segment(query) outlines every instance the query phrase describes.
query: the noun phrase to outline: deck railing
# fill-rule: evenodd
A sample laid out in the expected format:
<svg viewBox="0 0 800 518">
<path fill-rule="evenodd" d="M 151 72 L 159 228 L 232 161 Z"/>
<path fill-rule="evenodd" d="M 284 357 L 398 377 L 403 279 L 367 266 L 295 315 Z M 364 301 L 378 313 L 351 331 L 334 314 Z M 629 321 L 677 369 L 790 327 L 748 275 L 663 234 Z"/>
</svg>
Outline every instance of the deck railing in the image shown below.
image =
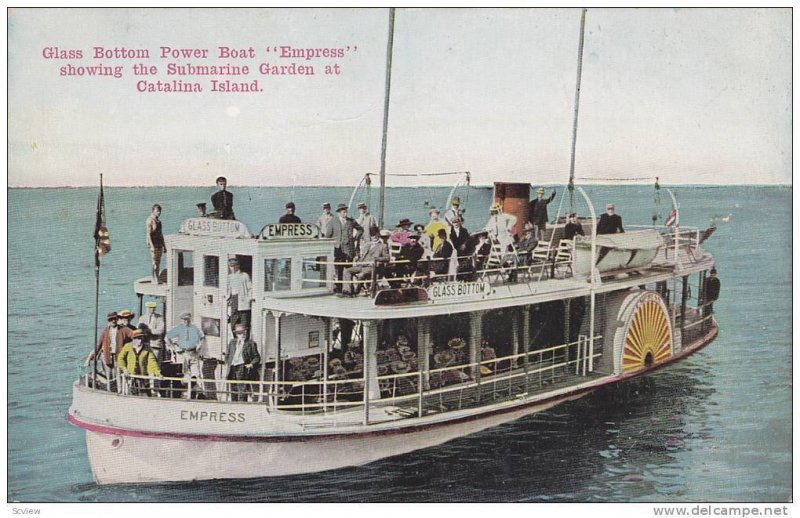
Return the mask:
<svg viewBox="0 0 800 518">
<path fill-rule="evenodd" d="M 484 405 L 500 400 L 547 389 L 557 382 L 569 380 L 576 383 L 589 374 L 590 352 L 588 337 L 582 336 L 574 342 L 502 357 L 399 374 L 388 374 L 373 378 L 371 389 L 380 392 L 381 398 L 368 398 L 370 409 L 391 407 L 400 417 L 404 417 Z M 266 405 L 267 411 L 295 412 L 301 415 L 332 415 L 364 409 L 366 380 L 361 373 L 355 378 L 302 381 L 276 381 L 208 379 L 201 378 L 127 375 L 115 369 L 110 383 L 102 376 L 98 376 L 97 390 L 108 391 L 131 397 L 155 397 L 211 400 Z M 82 385 L 92 388 L 93 378 L 89 370 L 82 375 Z M 602 354 L 596 350 L 591 354 L 595 360 Z M 595 336 L 597 344 L 602 336 Z"/>
<path fill-rule="evenodd" d="M 307 266 L 323 266 L 334 269 L 338 267 L 345 269 L 353 267 L 359 268 L 366 278 L 353 280 L 335 279 L 301 278 L 302 283 L 314 283 L 327 286 L 331 290 L 339 290 L 349 285 L 348 290 L 365 289 L 367 294 L 372 295 L 380 288 L 416 286 L 427 287 L 432 283 L 458 280 L 473 281 L 486 281 L 492 283 L 510 283 L 539 281 L 561 276 L 565 278 L 571 276 L 571 261 L 557 257 L 557 250 L 553 249 L 545 256 L 522 251 L 509 252 L 501 257 L 490 255 L 464 255 L 453 258 L 439 258 L 421 259 L 412 265 L 410 260 L 391 260 L 387 262 L 339 261 L 320 261 L 308 259 L 303 260 L 304 271 Z M 450 261 L 458 262 L 457 272 L 450 272 Z"/>
</svg>

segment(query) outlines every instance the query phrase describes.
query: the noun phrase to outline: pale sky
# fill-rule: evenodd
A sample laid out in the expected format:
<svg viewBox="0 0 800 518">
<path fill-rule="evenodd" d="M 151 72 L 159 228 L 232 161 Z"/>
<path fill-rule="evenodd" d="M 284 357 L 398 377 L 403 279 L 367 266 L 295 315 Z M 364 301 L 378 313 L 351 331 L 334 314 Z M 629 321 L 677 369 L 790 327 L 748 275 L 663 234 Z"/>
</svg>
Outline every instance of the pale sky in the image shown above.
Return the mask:
<svg viewBox="0 0 800 518">
<path fill-rule="evenodd" d="M 175 9 L 19 9 L 9 13 L 9 186 L 95 185 L 101 172 L 107 185 L 212 185 L 216 175 L 226 175 L 231 185 L 355 185 L 366 172 L 379 172 L 388 9 Z M 663 183 L 791 183 L 791 9 L 609 9 L 588 10 L 575 176 L 597 178 L 660 177 Z M 397 9 L 387 156 L 388 173 L 417 173 L 470 170 L 474 185 L 490 185 L 494 180 L 563 184 L 568 179 L 580 14 L 579 9 Z M 248 64 L 252 72 L 243 81 L 258 79 L 265 91 L 253 94 L 211 92 L 209 78 L 166 76 L 167 62 L 185 64 L 187 60 L 159 59 L 161 46 L 208 48 L 211 60 L 188 59 L 195 64 Z M 93 46 L 148 49 L 160 80 L 200 81 L 206 90 L 200 94 L 139 93 L 130 67 L 139 60 L 93 59 Z M 263 49 L 283 45 L 351 49 L 342 59 L 279 59 Z M 59 77 L 60 66 L 124 65 L 123 77 Z M 273 77 L 258 74 L 259 63 L 286 64 L 313 64 L 318 75 Z M 255 59 L 216 59 L 217 47 L 255 48 Z M 83 59 L 43 59 L 43 48 L 82 49 Z M 321 74 L 327 63 L 341 65 L 338 77 Z M 414 184 L 449 182 L 439 178 L 413 180 Z"/>
</svg>

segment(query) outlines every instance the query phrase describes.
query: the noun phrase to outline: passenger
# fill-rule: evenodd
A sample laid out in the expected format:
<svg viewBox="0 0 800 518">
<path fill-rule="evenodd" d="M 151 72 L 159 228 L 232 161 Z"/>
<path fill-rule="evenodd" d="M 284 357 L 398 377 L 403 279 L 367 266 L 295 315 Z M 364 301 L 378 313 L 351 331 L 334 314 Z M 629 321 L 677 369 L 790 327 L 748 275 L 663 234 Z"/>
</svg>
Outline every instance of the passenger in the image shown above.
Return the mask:
<svg viewBox="0 0 800 518">
<path fill-rule="evenodd" d="M 548 220 L 547 205 L 555 199 L 556 191 L 554 190 L 549 198 L 545 199 L 543 197 L 545 192 L 544 188 L 540 187 L 536 190 L 537 197 L 529 202 L 528 213 L 529 220 L 534 226 L 535 233 L 538 240 L 542 241 L 545 237 L 546 226 Z"/>
<path fill-rule="evenodd" d="M 154 311 L 158 303 L 149 300 L 145 305 L 146 309 L 146 313 L 138 318 L 138 323 L 140 330 L 144 325 L 147 330 L 147 335 L 149 335 L 149 345 L 159 360 L 164 360 L 163 348 L 163 337 L 165 330 L 165 322 L 163 317 Z"/>
<path fill-rule="evenodd" d="M 446 234 L 448 229 L 447 224 L 440 219 L 440 211 L 435 207 L 430 210 L 430 221 L 425 228 L 425 232 L 431 241 L 431 250 L 436 251 L 438 248 L 440 243 L 439 232 L 440 229 L 444 229 Z"/>
<path fill-rule="evenodd" d="M 196 351 L 204 337 L 203 333 L 195 326 L 191 322 L 191 314 L 187 312 L 180 315 L 182 323 L 178 324 L 168 331 L 165 337 L 168 343 L 178 355 L 174 360 L 176 363 L 182 360 L 184 367 L 184 375 L 192 374 L 199 377 L 198 358 Z"/>
<path fill-rule="evenodd" d="M 495 349 L 490 346 L 487 340 L 482 340 L 480 353 L 481 355 L 481 362 L 488 362 L 497 359 Z M 487 363 L 481 366 L 481 374 L 486 375 L 490 374 L 495 371 L 497 367 L 497 363 Z M 484 369 L 488 369 L 487 373 Z"/>
<path fill-rule="evenodd" d="M 564 228 L 564 239 L 570 240 L 574 239 L 576 235 L 584 236 L 585 234 L 583 228 L 581 224 L 577 222 L 576 213 L 571 213 L 568 217 L 568 221 Z"/>
<path fill-rule="evenodd" d="M 400 376 L 402 377 L 393 378 L 393 384 L 392 397 L 397 397 L 404 396 L 416 393 L 417 391 L 415 383 L 407 376 Z M 391 363 L 391 369 L 394 374 L 401 375 L 408 374 L 411 370 L 410 366 L 407 362 L 400 360 Z"/>
<path fill-rule="evenodd" d="M 376 227 L 372 227 L 371 233 L 372 240 L 364 252 L 358 259 L 357 263 L 360 263 L 346 269 L 343 276 L 344 284 L 342 291 L 341 296 L 353 296 L 358 292 L 360 285 L 356 286 L 351 280 L 359 281 L 371 276 L 374 270 L 381 266 L 389 262 L 389 254 L 388 245 L 380 239 L 379 231 Z M 369 295 L 368 289 L 365 294 Z"/>
<path fill-rule="evenodd" d="M 258 380 L 258 367 L 261 361 L 256 343 L 247 338 L 248 329 L 243 323 L 237 323 L 234 329 L 235 337 L 229 341 L 227 350 L 226 361 L 228 368 L 227 379 L 237 381 Z M 247 401 L 248 394 L 252 392 L 250 384 L 240 383 L 230 383 L 231 401 Z"/>
<path fill-rule="evenodd" d="M 709 273 L 709 276 L 705 277 L 704 284 L 704 297 L 703 316 L 705 317 L 713 314 L 713 303 L 718 299 L 721 288 L 721 283 L 717 276 L 717 271 L 713 266 Z"/>
<path fill-rule="evenodd" d="M 534 233 L 535 229 L 534 225 L 529 222 L 523 226 L 523 238 L 518 242 L 517 247 L 518 254 L 521 258 L 521 263 L 526 265 L 530 263 L 531 257 L 531 253 L 536 247 L 538 243 L 538 239 Z"/>
<path fill-rule="evenodd" d="M 517 221 L 516 216 L 509 214 L 504 214 L 499 203 L 495 203 L 490 209 L 490 217 L 484 229 L 489 233 L 490 238 L 499 243 L 503 251 L 507 251 L 512 248 L 514 243 L 513 228 Z"/>
<path fill-rule="evenodd" d="M 210 215 L 219 219 L 233 220 L 235 217 L 233 210 L 233 194 L 227 191 L 227 178 L 220 176 L 216 180 L 218 191 L 211 196 L 211 201 L 215 211 Z"/>
<path fill-rule="evenodd" d="M 124 375 L 131 376 L 148 376 L 161 377 L 161 373 L 159 369 L 157 360 L 154 353 L 148 348 L 144 347 L 142 341 L 143 334 L 141 330 L 135 330 L 131 335 L 128 342 L 123 347 L 117 359 L 117 366 Z M 130 387 L 132 394 L 143 393 L 149 395 L 151 394 L 151 387 L 147 380 L 141 379 L 132 379 Z"/>
<path fill-rule="evenodd" d="M 492 245 L 487 231 L 482 231 L 473 235 L 473 238 L 477 239 L 477 243 L 475 244 L 472 258 L 473 268 L 473 274 L 484 269 L 487 261 L 491 252 Z"/>
<path fill-rule="evenodd" d="M 230 258 L 228 262 L 230 270 L 228 275 L 227 286 L 226 300 L 228 300 L 231 307 L 231 311 L 230 320 L 232 326 L 242 322 L 249 331 L 251 320 L 252 285 L 250 277 L 246 272 L 242 272 L 240 268 L 240 261 L 236 258 Z"/>
<path fill-rule="evenodd" d="M 295 215 L 295 204 L 290 201 L 285 206 L 286 213 L 279 218 L 279 223 L 301 223 L 301 219 Z"/>
<path fill-rule="evenodd" d="M 624 233 L 624 230 L 622 226 L 622 218 L 614 212 L 614 204 L 607 204 L 607 213 L 601 215 L 597 225 L 597 234 L 605 234 Z"/>
<path fill-rule="evenodd" d="M 431 240 L 425 230 L 425 226 L 421 224 L 416 224 L 414 227 L 414 232 L 418 234 L 418 243 L 423 247 L 424 251 L 423 258 L 428 259 L 432 258 L 433 252 L 431 245 Z"/>
<path fill-rule="evenodd" d="M 470 235 L 467 229 L 462 226 L 462 220 L 459 218 L 453 218 L 449 235 L 449 239 L 455 249 L 455 253 L 452 261 L 450 265 L 450 271 L 451 275 L 459 274 L 469 269 L 468 264 L 470 261 Z M 458 276 L 459 280 L 463 276 Z"/>
<path fill-rule="evenodd" d="M 332 236 L 334 240 L 334 259 L 337 264 L 335 266 L 336 280 L 341 281 L 343 277 L 343 272 L 345 265 L 340 263 L 352 262 L 356 254 L 356 243 L 360 238 L 364 230 L 355 220 L 347 216 L 347 211 L 348 207 L 344 204 L 339 204 L 337 208 L 337 216 L 333 218 L 332 227 Z M 337 283 L 334 287 L 333 292 L 341 292 L 342 288 L 341 284 Z"/>
<path fill-rule="evenodd" d="M 107 324 L 102 333 L 94 349 L 85 360 L 84 365 L 88 366 L 98 353 L 102 350 L 102 371 L 110 384 L 113 374 L 113 370 L 117 356 L 123 347 L 125 335 L 119 332 L 118 321 L 118 316 L 116 312 L 112 312 L 107 315 Z M 108 389 L 113 390 L 109 384 Z"/>
<path fill-rule="evenodd" d="M 470 235 L 467 229 L 462 226 L 462 220 L 459 218 L 454 218 L 451 223 L 452 227 L 449 233 L 449 239 L 454 248 L 459 256 L 467 255 L 468 246 Z"/>
<path fill-rule="evenodd" d="M 325 202 L 322 207 L 323 213 L 318 219 L 316 223 L 320 230 L 320 236 L 323 237 L 328 238 L 332 237 L 333 233 L 332 223 L 334 218 L 331 212 L 331 207 L 330 203 Z"/>
<path fill-rule="evenodd" d="M 447 280 L 447 276 L 450 268 L 450 262 L 454 252 L 454 248 L 447 237 L 447 230 L 444 228 L 439 228 L 437 235 L 438 247 L 435 251 L 433 256 L 434 262 L 432 267 L 437 279 L 442 281 Z"/>
<path fill-rule="evenodd" d="M 153 205 L 151 214 L 146 221 L 146 242 L 151 253 L 152 267 L 152 277 L 154 285 L 159 283 L 160 264 L 162 255 L 166 250 L 161 221 L 159 219 L 162 209 L 159 204 Z"/>
<path fill-rule="evenodd" d="M 395 269 L 395 277 L 400 277 L 413 275 L 418 270 L 420 261 L 423 257 L 425 253 L 424 248 L 418 242 L 420 235 L 415 233 L 408 234 L 408 244 L 402 247 L 399 254 L 396 259 L 399 263 Z"/>
<path fill-rule="evenodd" d="M 379 229 L 378 220 L 370 213 L 366 204 L 360 201 L 357 206 L 359 214 L 356 218 L 356 221 L 363 230 L 360 241 L 359 240 L 357 253 L 362 254 L 370 245 L 372 228 Z"/>
<path fill-rule="evenodd" d="M 198 208 L 199 217 L 208 217 L 207 210 L 207 205 L 204 201 L 200 203 L 196 204 L 197 210 Z"/>
<path fill-rule="evenodd" d="M 412 223 L 408 218 L 404 218 L 395 226 L 399 229 L 392 233 L 391 238 L 390 238 L 392 242 L 397 243 L 403 246 L 407 245 L 410 241 L 409 237 L 411 233 L 410 233 L 409 229 Z"/>
<path fill-rule="evenodd" d="M 136 315 L 129 310 L 126 309 L 118 312 L 118 324 L 121 329 L 126 329 L 130 331 L 138 329 L 130 323 L 134 316 Z M 129 336 L 131 334 L 125 333 Z"/>
<path fill-rule="evenodd" d="M 347 379 L 347 370 L 341 360 L 337 358 L 333 358 L 329 363 L 328 377 L 332 380 L 340 380 Z"/>
<path fill-rule="evenodd" d="M 446 224 L 452 228 L 454 220 L 459 219 L 462 223 L 464 220 L 463 212 L 460 208 L 460 198 L 454 197 L 451 202 L 452 207 L 446 211 L 444 218 Z"/>
</svg>

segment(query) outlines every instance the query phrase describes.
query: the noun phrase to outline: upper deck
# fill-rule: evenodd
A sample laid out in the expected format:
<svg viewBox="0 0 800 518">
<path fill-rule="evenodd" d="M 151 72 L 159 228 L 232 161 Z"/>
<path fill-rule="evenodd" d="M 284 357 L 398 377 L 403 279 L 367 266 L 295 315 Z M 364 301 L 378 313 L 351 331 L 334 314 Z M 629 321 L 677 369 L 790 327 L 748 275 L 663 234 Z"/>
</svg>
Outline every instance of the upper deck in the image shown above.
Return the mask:
<svg viewBox="0 0 800 518">
<path fill-rule="evenodd" d="M 406 318 L 499 308 L 589 295 L 591 289 L 596 293 L 623 289 L 709 269 L 714 259 L 699 246 L 700 232 L 696 228 L 657 229 L 662 240 L 653 260 L 647 265 L 599 273 L 593 277 L 574 273 L 577 252 L 573 242 L 557 239 L 563 236 L 563 223 L 549 228 L 545 240 L 531 251 L 500 252 L 496 245 L 483 256 L 477 251 L 452 258 L 445 266 L 440 259 L 422 260 L 422 275 L 408 275 L 408 263 L 397 258 L 398 246 L 389 244 L 392 254 L 389 263 L 358 262 L 338 263 L 334 261 L 334 239 L 321 237 L 317 226 L 309 224 L 269 224 L 253 235 L 243 222 L 191 218 L 183 222 L 179 233 L 166 236 L 168 252 L 166 275 L 162 272 L 162 284 L 154 284 L 149 278 L 138 280 L 134 288 L 138 294 L 165 298 L 182 291 L 201 299 L 203 305 L 213 304 L 215 294 L 224 297 L 227 259 L 237 258 L 252 282 L 253 301 L 265 310 L 338 318 L 365 319 Z M 336 278 L 335 271 L 354 265 L 361 268 L 367 279 L 346 281 Z M 343 299 L 332 294 L 348 283 L 360 288 L 364 296 Z M 590 221 L 583 221 L 584 226 L 591 241 Z"/>
</svg>

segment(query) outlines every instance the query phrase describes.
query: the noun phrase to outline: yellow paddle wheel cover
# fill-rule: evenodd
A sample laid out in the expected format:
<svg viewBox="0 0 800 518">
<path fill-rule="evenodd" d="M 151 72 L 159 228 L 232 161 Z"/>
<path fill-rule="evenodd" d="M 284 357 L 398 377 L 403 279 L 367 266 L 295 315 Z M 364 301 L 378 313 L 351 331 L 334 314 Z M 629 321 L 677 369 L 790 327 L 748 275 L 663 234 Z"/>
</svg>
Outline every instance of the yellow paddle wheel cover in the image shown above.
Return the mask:
<svg viewBox="0 0 800 518">
<path fill-rule="evenodd" d="M 626 373 L 661 363 L 672 356 L 672 339 L 669 318 L 663 304 L 656 294 L 648 294 L 640 300 L 631 319 L 625 338 L 623 354 L 623 368 Z"/>
</svg>

